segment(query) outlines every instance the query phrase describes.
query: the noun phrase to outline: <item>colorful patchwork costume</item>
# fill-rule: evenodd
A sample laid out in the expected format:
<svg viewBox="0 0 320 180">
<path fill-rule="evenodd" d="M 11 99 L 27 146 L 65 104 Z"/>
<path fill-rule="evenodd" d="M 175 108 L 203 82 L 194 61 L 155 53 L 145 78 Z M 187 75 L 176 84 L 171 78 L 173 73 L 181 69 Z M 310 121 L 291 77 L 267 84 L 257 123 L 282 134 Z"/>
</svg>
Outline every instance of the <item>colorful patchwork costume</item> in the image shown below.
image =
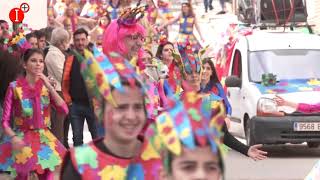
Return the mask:
<svg viewBox="0 0 320 180">
<path fill-rule="evenodd" d="M 157 179 L 159 170 L 161 163 L 159 155 L 149 149 L 153 147 L 145 140 L 141 153 L 140 151 L 140 155 L 135 158 L 129 159 L 120 158 L 107 154 L 103 152 L 92 142 L 76 148 L 70 151 L 72 163 L 76 170 L 81 176 L 83 180 L 118 179 L 116 180 L 133 179 Z"/>
<path fill-rule="evenodd" d="M 202 48 L 200 44 L 197 39 L 193 33 L 195 22 L 195 17 L 193 16 L 182 16 L 182 14 L 179 20 L 179 33 L 178 37 L 177 42 L 179 46 L 186 47 L 186 46 L 188 42 L 191 44 L 193 52 L 194 51 L 198 51 Z"/>
<path fill-rule="evenodd" d="M 25 77 L 17 78 L 17 81 L 11 82 L 8 88 L 4 103 L 3 110 L 2 125 L 4 129 L 10 126 L 10 116 L 13 115 L 13 120 L 14 130 L 18 138 L 21 138 L 25 145 L 20 151 L 12 149 L 11 139 L 7 137 L 4 138 L 0 145 L 0 171 L 9 171 L 14 177 L 18 174 L 27 174 L 32 171 L 42 174 L 47 169 L 54 171 L 56 167 L 60 165 L 63 157 L 66 151 L 64 147 L 50 131 L 48 128 L 50 128 L 50 105 L 52 105 L 61 113 L 68 114 L 66 103 L 61 106 L 57 106 L 49 93 L 42 80 L 38 80 L 34 87 L 30 87 Z"/>
</svg>

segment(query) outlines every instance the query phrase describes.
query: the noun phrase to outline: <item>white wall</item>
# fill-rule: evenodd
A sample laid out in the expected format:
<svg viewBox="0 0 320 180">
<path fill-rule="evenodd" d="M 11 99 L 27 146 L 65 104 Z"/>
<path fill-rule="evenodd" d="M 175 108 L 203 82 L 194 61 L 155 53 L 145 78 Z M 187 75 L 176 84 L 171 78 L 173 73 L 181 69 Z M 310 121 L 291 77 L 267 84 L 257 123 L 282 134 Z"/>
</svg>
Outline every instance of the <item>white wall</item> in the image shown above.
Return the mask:
<svg viewBox="0 0 320 180">
<path fill-rule="evenodd" d="M 11 24 L 11 22 L 9 18 L 9 13 L 12 8 L 20 8 L 21 3 L 28 3 L 30 6 L 30 10 L 26 13 L 24 18 L 23 23 L 28 24 L 28 27 L 30 27 L 33 29 L 39 29 L 43 28 L 47 26 L 47 0 L 0 0 L 0 19 L 3 19 L 7 21 Z"/>
<path fill-rule="evenodd" d="M 320 33 L 320 0 L 306 0 L 307 6 L 308 16 L 308 20 L 309 24 L 314 25 L 313 28 L 314 32 L 318 34 Z"/>
</svg>

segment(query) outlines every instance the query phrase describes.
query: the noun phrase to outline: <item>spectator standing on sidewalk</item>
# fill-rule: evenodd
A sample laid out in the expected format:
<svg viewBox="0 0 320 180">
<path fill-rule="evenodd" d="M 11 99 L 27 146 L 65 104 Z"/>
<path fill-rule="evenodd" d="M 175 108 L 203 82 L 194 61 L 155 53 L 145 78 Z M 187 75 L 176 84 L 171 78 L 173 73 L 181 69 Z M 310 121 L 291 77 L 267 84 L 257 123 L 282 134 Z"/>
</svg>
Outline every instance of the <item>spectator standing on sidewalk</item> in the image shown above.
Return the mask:
<svg viewBox="0 0 320 180">
<path fill-rule="evenodd" d="M 96 119 L 93 110 L 92 103 L 89 99 L 85 84 L 80 72 L 80 64 L 75 53 L 73 52 L 72 56 L 69 56 L 66 60 L 64 67 L 62 86 L 62 90 L 64 98 L 69 107 L 70 112 L 64 126 L 65 132 L 65 144 L 67 144 L 68 132 L 70 121 L 71 125 L 73 134 L 73 145 L 78 146 L 83 144 L 83 133 L 84 123 L 86 119 L 92 139 L 95 139 L 97 136 Z M 84 51 L 88 45 L 88 33 L 85 29 L 81 28 L 75 31 L 73 35 L 73 39 L 75 51 L 83 56 L 84 56 Z"/>
<path fill-rule="evenodd" d="M 65 61 L 65 52 L 68 48 L 70 39 L 68 31 L 62 28 L 57 28 L 53 30 L 51 38 L 51 44 L 49 48 L 48 52 L 45 58 L 45 64 L 47 69 L 48 75 L 52 77 L 57 83 L 55 89 L 62 98 L 62 92 L 61 87 L 63 70 Z M 64 121 L 65 116 L 60 114 L 57 112 L 53 110 L 52 113 L 52 124 L 51 129 L 53 133 L 60 141 L 60 142 L 64 142 L 64 137 L 63 133 Z"/>
</svg>

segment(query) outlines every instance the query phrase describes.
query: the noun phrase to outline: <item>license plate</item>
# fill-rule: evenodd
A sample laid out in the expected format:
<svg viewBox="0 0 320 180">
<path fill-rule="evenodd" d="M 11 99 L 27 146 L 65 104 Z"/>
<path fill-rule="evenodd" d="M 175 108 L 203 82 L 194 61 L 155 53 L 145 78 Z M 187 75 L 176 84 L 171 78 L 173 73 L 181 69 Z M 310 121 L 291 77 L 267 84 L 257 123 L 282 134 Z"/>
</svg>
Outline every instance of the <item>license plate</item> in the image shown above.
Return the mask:
<svg viewBox="0 0 320 180">
<path fill-rule="evenodd" d="M 320 131 L 320 123 L 316 122 L 295 122 L 294 125 L 294 131 Z"/>
</svg>

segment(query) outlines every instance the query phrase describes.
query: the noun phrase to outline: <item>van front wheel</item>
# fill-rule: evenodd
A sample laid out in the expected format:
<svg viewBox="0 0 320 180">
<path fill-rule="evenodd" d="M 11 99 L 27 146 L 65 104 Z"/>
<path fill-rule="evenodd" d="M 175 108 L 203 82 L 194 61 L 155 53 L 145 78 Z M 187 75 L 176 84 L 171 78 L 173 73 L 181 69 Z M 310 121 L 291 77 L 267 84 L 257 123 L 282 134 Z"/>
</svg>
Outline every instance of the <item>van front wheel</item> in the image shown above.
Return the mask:
<svg viewBox="0 0 320 180">
<path fill-rule="evenodd" d="M 246 122 L 245 125 L 245 131 L 246 141 L 248 146 L 251 146 L 256 144 L 256 141 L 254 139 L 250 126 L 250 120 L 249 118 L 244 122 Z"/>
</svg>

